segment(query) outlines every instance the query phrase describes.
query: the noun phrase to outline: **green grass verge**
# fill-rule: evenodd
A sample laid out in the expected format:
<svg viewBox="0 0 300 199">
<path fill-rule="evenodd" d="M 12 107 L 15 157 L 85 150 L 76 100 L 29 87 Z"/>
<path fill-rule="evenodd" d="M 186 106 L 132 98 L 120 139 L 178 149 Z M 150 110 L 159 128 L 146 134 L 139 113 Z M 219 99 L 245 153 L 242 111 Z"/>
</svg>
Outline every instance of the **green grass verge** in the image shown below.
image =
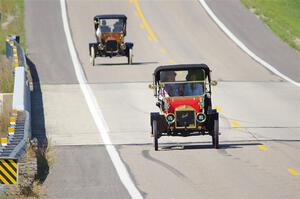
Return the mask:
<svg viewBox="0 0 300 199">
<path fill-rule="evenodd" d="M 5 54 L 5 41 L 6 37 L 8 34 L 19 35 L 20 37 L 20 43 L 24 49 L 25 45 L 25 41 L 24 20 L 24 0 L 0 0 L 1 23 L 0 30 L 0 40 L 1 54 Z"/>
<path fill-rule="evenodd" d="M 13 79 L 11 63 L 8 61 L 4 55 L 0 55 L 0 93 L 12 93 L 13 91 L 14 79 Z M 6 137 L 7 133 L 7 127 L 9 123 L 9 115 L 11 111 L 11 107 L 9 108 L 5 106 L 3 108 L 3 113 L 0 114 L 0 137 Z"/>
<path fill-rule="evenodd" d="M 4 55 L 0 55 L 0 93 L 12 93 L 13 91 L 14 81 L 13 76 L 13 72 L 12 63 L 6 59 L 6 58 Z"/>
<path fill-rule="evenodd" d="M 286 42 L 292 47 L 300 51 L 300 0 L 241 0 L 247 8 L 251 9 L 254 13 L 270 27 L 282 40 Z"/>
</svg>

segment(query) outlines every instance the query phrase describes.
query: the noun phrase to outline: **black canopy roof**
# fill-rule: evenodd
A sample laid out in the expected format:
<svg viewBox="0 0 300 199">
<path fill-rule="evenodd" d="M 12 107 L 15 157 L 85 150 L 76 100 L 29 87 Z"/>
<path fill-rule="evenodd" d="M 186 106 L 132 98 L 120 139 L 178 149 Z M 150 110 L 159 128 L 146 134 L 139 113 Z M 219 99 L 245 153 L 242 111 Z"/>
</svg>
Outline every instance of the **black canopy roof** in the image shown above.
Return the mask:
<svg viewBox="0 0 300 199">
<path fill-rule="evenodd" d="M 96 15 L 94 18 L 94 20 L 105 19 L 121 19 L 126 20 L 127 18 L 125 15 L 121 14 L 107 14 L 103 15 Z"/>
<path fill-rule="evenodd" d="M 157 67 L 154 72 L 156 82 L 157 81 L 159 81 L 159 75 L 161 71 L 173 71 L 188 70 L 192 70 L 203 69 L 205 72 L 205 76 L 207 76 L 208 75 L 210 71 L 209 67 L 205 64 L 180 64 L 176 65 L 165 65 Z"/>
</svg>

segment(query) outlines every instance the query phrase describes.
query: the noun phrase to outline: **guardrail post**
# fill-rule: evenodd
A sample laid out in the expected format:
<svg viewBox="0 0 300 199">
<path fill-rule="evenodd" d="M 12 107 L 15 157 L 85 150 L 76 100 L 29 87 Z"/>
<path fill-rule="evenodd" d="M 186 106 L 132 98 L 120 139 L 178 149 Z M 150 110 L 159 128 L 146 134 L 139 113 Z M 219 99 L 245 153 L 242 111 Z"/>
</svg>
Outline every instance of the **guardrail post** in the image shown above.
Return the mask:
<svg viewBox="0 0 300 199">
<path fill-rule="evenodd" d="M 10 125 L 14 126 L 15 124 L 16 126 L 16 117 L 12 116 L 13 117 L 10 117 L 9 121 L 10 119 Z"/>
<path fill-rule="evenodd" d="M 7 138 L 1 138 L 1 146 L 7 146 Z"/>
<path fill-rule="evenodd" d="M 14 135 L 15 127 L 14 126 L 10 126 L 9 128 L 8 126 L 8 132 L 9 136 L 10 136 Z"/>
<path fill-rule="evenodd" d="M 14 68 L 18 67 L 19 65 L 19 59 L 18 55 L 17 46 L 13 45 L 15 46 L 12 46 L 13 52 L 13 60 Z"/>
<path fill-rule="evenodd" d="M 6 57 L 9 59 L 12 55 L 10 43 L 10 36 L 6 36 L 6 43 L 5 41 L 6 45 Z"/>
</svg>

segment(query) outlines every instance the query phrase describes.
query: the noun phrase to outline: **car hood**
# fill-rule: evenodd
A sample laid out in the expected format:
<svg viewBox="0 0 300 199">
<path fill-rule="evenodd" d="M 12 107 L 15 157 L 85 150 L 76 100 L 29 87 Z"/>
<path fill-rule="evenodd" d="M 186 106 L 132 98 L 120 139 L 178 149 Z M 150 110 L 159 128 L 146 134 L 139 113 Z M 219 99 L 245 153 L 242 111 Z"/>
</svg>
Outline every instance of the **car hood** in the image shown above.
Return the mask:
<svg viewBox="0 0 300 199">
<path fill-rule="evenodd" d="M 113 33 L 108 32 L 110 33 L 103 32 L 105 33 L 102 33 L 101 38 L 101 39 L 105 41 L 105 42 L 111 40 L 116 40 L 118 43 L 121 42 L 122 38 L 122 34 L 117 32 Z"/>
<path fill-rule="evenodd" d="M 174 113 L 177 108 L 183 108 L 183 106 L 186 106 L 186 108 L 192 108 L 197 112 L 201 112 L 200 101 L 203 97 L 199 96 L 196 97 L 179 97 L 167 98 L 166 101 L 167 102 L 169 106 L 168 109 L 168 113 Z"/>
</svg>

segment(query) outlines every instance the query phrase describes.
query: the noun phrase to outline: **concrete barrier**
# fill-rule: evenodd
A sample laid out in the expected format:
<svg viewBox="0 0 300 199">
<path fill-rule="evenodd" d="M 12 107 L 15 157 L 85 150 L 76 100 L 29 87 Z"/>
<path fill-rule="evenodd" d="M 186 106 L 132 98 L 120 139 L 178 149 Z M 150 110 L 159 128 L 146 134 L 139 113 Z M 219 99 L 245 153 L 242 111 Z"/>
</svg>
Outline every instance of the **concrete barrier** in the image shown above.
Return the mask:
<svg viewBox="0 0 300 199">
<path fill-rule="evenodd" d="M 28 142 L 31 138 L 31 106 L 30 87 L 28 84 L 28 79 L 26 59 L 25 54 L 23 48 L 19 44 L 19 36 L 13 36 L 9 35 L 6 40 L 6 55 L 9 59 L 13 59 L 13 63 L 15 68 L 14 75 L 14 88 L 12 102 L 12 109 L 18 112 L 22 115 L 22 118 L 19 117 L 19 113 L 16 117 L 20 119 L 19 120 L 20 129 L 18 126 L 18 122 L 16 122 L 16 126 L 15 131 L 17 128 L 18 137 L 23 139 L 15 139 L 18 141 L 15 143 L 11 143 L 13 144 L 10 148 L 8 143 L 7 149 L 2 149 L 2 153 L 10 157 L 15 158 L 19 158 L 23 155 L 26 150 Z"/>
<path fill-rule="evenodd" d="M 16 69 L 15 67 L 15 72 L 14 89 L 13 102 L 12 106 L 14 110 L 15 109 L 19 111 L 30 111 L 31 107 L 30 106 L 30 90 L 28 85 L 27 84 L 26 72 L 24 67 L 17 67 Z"/>
</svg>

